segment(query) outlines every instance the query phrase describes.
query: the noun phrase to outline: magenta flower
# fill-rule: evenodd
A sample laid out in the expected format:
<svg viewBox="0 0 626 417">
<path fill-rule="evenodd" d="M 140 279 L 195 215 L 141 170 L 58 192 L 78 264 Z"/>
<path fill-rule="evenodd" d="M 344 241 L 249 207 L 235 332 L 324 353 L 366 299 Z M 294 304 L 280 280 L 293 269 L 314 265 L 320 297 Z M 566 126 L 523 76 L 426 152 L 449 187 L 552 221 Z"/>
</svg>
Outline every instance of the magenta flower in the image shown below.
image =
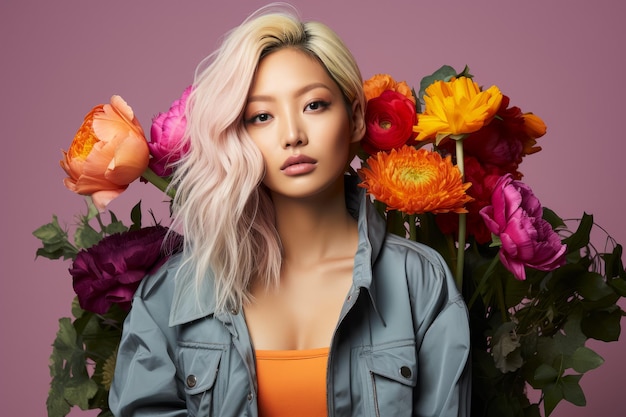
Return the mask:
<svg viewBox="0 0 626 417">
<path fill-rule="evenodd" d="M 69 271 L 73 278 L 73 286 L 76 293 L 81 307 L 85 310 L 101 314 L 106 313 L 112 304 L 116 303 L 126 310 L 130 309 L 132 297 L 140 282 L 147 274 L 162 264 L 166 258 L 162 250 L 162 244 L 167 231 L 166 227 L 157 225 L 136 230 L 111 235 L 104 238 L 97 244 L 88 249 L 79 252 Z M 182 239 L 178 235 L 166 246 L 174 251 L 179 250 Z"/>
<path fill-rule="evenodd" d="M 484 207 L 480 212 L 488 229 L 501 240 L 502 245 L 499 253 L 502 263 L 518 280 L 526 280 L 525 266 L 544 271 L 552 270 L 565 264 L 566 246 L 562 243 L 560 238 L 547 221 L 542 218 L 542 207 L 539 201 L 528 186 L 520 181 L 514 180 L 511 174 L 506 174 L 497 181 L 492 196 L 491 205 Z"/>
<path fill-rule="evenodd" d="M 165 177 L 170 176 L 173 171 L 172 164 L 176 163 L 188 150 L 188 145 L 181 146 L 187 123 L 185 113 L 188 98 L 191 92 L 191 85 L 183 93 L 180 99 L 173 102 L 167 113 L 160 113 L 154 117 L 151 129 L 151 140 L 148 144 L 152 158 L 150 159 L 149 166 L 158 176 Z"/>
</svg>

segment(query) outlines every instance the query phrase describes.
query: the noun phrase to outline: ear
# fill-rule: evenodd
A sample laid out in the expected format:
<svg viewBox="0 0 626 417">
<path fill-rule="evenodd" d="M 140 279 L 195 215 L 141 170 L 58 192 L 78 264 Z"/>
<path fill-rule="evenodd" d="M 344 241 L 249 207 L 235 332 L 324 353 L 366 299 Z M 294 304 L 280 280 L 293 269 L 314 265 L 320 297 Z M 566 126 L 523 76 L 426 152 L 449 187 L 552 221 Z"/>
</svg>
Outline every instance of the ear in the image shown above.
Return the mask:
<svg viewBox="0 0 626 417">
<path fill-rule="evenodd" d="M 352 104 L 351 112 L 352 118 L 351 122 L 352 128 L 351 143 L 356 143 L 360 141 L 364 136 L 366 128 L 364 117 L 365 110 L 359 100 L 355 99 Z"/>
</svg>

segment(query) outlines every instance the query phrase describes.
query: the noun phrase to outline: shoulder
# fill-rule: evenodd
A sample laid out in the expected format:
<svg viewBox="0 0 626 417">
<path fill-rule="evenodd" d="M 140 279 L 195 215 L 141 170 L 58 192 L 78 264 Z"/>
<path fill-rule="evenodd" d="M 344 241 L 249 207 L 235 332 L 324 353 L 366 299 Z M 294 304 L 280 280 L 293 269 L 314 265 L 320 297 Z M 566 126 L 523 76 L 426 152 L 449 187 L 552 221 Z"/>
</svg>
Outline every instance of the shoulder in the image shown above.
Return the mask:
<svg viewBox="0 0 626 417">
<path fill-rule="evenodd" d="M 161 300 L 172 297 L 175 289 L 175 277 L 180 267 L 181 259 L 180 253 L 168 258 L 163 265 L 145 277 L 140 284 L 135 293 L 135 298 L 139 298 L 146 300 L 153 298 L 160 298 Z"/>
<path fill-rule="evenodd" d="M 183 254 L 179 253 L 171 257 L 154 273 L 147 276 L 142 282 L 136 292 L 133 302 L 133 308 L 140 303 L 146 311 L 155 312 L 160 316 L 167 314 L 166 322 L 170 326 L 183 324 L 215 313 L 215 298 L 213 273 L 209 270 L 205 271 L 202 282 L 197 282 L 192 271 L 193 267 L 190 263 L 186 262 Z"/>
<path fill-rule="evenodd" d="M 432 275 L 439 277 L 443 277 L 449 274 L 449 269 L 445 261 L 437 251 L 427 245 L 397 236 L 393 234 L 387 234 L 379 257 L 386 263 L 393 261 L 393 262 L 402 267 L 409 272 L 417 269 L 423 272 L 428 272 Z"/>
<path fill-rule="evenodd" d="M 436 250 L 424 244 L 416 242 L 391 234 L 387 234 L 380 254 L 375 264 L 375 274 L 380 284 L 380 274 L 387 276 L 391 273 L 396 276 L 404 277 L 410 293 L 419 297 L 437 298 L 441 302 L 456 302 L 462 298 L 458 291 L 451 272 L 446 262 Z M 390 277 L 385 281 L 394 282 L 397 280 Z"/>
</svg>

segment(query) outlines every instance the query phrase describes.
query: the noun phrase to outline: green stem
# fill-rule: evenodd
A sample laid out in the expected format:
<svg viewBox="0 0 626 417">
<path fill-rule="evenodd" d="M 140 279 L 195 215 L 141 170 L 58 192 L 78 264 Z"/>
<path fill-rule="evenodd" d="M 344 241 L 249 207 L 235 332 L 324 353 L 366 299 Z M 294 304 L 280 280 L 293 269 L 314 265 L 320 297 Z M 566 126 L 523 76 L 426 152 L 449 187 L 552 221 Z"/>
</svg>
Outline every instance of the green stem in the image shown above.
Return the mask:
<svg viewBox="0 0 626 417">
<path fill-rule="evenodd" d="M 468 308 L 471 308 L 479 294 L 481 293 L 489 277 L 492 273 L 495 267 L 499 260 L 499 256 L 495 256 L 491 261 L 486 271 L 483 275 L 471 298 L 468 303 Z"/>
<path fill-rule="evenodd" d="M 466 214 L 462 212 L 459 216 L 459 222 L 457 256 L 457 264 L 455 272 L 457 289 L 462 292 L 463 277 L 466 231 Z M 456 146 L 456 158 L 457 166 L 461 174 L 461 180 L 464 181 L 464 162 L 463 141 L 463 137 L 455 140 Z"/>
<path fill-rule="evenodd" d="M 415 214 L 408 216 L 409 228 L 409 236 L 410 240 L 415 241 L 417 241 L 417 230 L 416 221 L 417 219 Z"/>
<path fill-rule="evenodd" d="M 507 310 L 505 304 L 504 295 L 504 291 L 502 283 L 502 277 L 498 276 L 496 282 L 496 296 L 499 308 L 501 312 L 501 316 L 502 320 L 503 323 L 507 321 Z"/>
<path fill-rule="evenodd" d="M 141 176 L 171 198 L 175 198 L 176 190 L 172 187 L 170 187 L 170 181 L 157 175 L 154 171 L 147 167 Z"/>
</svg>

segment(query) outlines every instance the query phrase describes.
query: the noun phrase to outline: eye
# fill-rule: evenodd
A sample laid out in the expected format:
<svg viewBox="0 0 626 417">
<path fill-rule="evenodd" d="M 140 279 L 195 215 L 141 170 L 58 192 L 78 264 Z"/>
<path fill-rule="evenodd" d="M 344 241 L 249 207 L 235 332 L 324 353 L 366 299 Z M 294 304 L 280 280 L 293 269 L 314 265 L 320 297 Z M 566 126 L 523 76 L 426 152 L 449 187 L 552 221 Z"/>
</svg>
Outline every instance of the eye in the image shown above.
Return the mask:
<svg viewBox="0 0 626 417">
<path fill-rule="evenodd" d="M 246 124 L 260 124 L 268 122 L 272 117 L 270 114 L 266 113 L 259 113 L 245 120 Z"/>
<path fill-rule="evenodd" d="M 306 111 L 319 111 L 324 109 L 330 106 L 330 103 L 325 101 L 319 100 L 318 101 L 314 101 L 306 105 L 305 110 Z"/>
</svg>

